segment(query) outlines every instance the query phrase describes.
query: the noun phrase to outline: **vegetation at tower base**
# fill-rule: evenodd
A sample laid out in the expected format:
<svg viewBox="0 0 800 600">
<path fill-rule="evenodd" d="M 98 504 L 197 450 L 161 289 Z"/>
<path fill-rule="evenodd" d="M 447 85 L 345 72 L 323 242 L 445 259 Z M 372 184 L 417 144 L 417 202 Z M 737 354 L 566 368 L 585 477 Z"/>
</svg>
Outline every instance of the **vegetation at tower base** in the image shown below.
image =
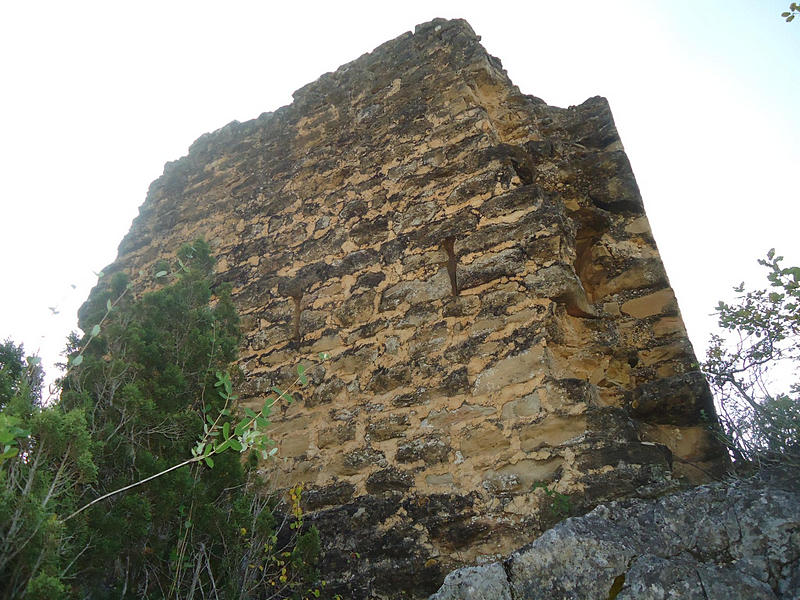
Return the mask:
<svg viewBox="0 0 800 600">
<path fill-rule="evenodd" d="M 303 523 L 300 486 L 292 489 L 287 504 L 259 493 L 264 486 L 249 476 L 256 458 L 243 464 L 239 452 L 224 451 L 226 446 L 246 448 L 223 427 L 210 427 L 219 417 L 234 418 L 230 379 L 220 375 L 235 357 L 240 335 L 238 318 L 225 285 L 212 286 L 212 261 L 206 243 L 197 241 L 180 249 L 175 265 L 159 264 L 154 279 L 168 283 L 135 298 L 128 290 L 127 278 L 120 272 L 99 285 L 81 311 L 81 323 L 88 335 L 70 340 L 70 363 L 59 403 L 44 407 L 38 399 L 36 371 L 24 365 L 22 349 L 7 342 L 2 348 L 0 436 L 10 435 L 20 451 L 0 465 L 3 501 L 0 505 L 0 598 L 303 598 L 318 592 L 316 565 L 320 541 L 315 529 Z M 218 436 L 214 453 L 206 451 L 182 469 L 169 470 L 192 456 L 205 431 Z M 93 503 L 90 502 L 153 476 L 159 479 Z M 248 437 L 247 416 L 236 427 L 241 439 Z"/>
<path fill-rule="evenodd" d="M 798 377 L 800 366 L 800 267 L 782 267 L 783 257 L 775 255 L 774 249 L 758 262 L 767 269 L 768 288 L 746 292 L 743 284 L 734 289 L 740 295 L 734 305 L 722 302 L 716 307 L 720 327 L 728 333 L 725 337 L 717 335 L 712 337 L 704 367 L 720 408 L 721 437 L 733 455 L 739 468 L 746 470 L 750 467 L 760 468 L 765 465 L 785 464 L 800 469 L 800 381 Z M 788 389 L 788 393 L 775 392 L 776 388 Z"/>
</svg>

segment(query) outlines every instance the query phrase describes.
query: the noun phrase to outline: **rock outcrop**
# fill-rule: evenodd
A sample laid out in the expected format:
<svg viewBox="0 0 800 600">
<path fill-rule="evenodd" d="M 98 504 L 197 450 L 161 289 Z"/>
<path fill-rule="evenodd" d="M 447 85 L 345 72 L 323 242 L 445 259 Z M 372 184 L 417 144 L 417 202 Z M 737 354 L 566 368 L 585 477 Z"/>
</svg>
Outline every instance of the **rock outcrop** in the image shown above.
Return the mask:
<svg viewBox="0 0 800 600">
<path fill-rule="evenodd" d="M 700 483 L 725 469 L 726 455 L 706 429 L 714 406 L 688 339 L 651 232 L 640 195 L 606 101 L 598 97 L 564 110 L 519 92 L 465 21 L 436 20 L 418 27 L 297 91 L 291 105 L 203 136 L 154 183 L 109 272 L 124 268 L 140 290 L 160 260 L 199 236 L 208 240 L 218 258 L 217 278 L 230 283 L 246 331 L 239 364 L 246 377 L 241 401 L 260 407 L 273 386 L 292 382 L 297 364 L 304 363 L 312 384 L 276 415 L 272 434 L 280 447 L 277 459 L 261 466 L 265 483 L 278 490 L 302 483 L 308 519 L 320 528 L 326 548 L 323 569 L 332 589 L 349 598 L 428 597 L 449 570 L 488 555 L 503 555 L 529 541 L 569 510 L 582 511 L 612 499 L 658 494 L 680 482 Z M 324 367 L 314 363 L 319 352 L 331 355 Z"/>
<path fill-rule="evenodd" d="M 784 477 L 712 484 L 652 501 L 622 501 L 596 507 L 590 514 L 560 523 L 526 547 L 512 554 L 506 561 L 461 569 L 448 575 L 442 588 L 429 600 L 662 600 L 671 598 L 685 600 L 795 600 L 800 597 L 800 481 Z"/>
</svg>

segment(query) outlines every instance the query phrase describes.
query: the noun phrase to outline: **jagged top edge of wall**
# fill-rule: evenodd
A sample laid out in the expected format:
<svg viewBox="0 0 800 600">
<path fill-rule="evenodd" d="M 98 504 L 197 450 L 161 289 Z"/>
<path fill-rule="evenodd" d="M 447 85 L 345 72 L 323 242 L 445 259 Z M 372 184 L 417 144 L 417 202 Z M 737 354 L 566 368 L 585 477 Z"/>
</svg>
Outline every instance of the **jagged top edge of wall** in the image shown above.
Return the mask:
<svg viewBox="0 0 800 600">
<path fill-rule="evenodd" d="M 182 172 L 207 163 L 223 153 L 228 144 L 256 133 L 261 130 L 265 136 L 272 127 L 277 128 L 290 121 L 310 105 L 324 103 L 332 88 L 344 86 L 358 74 L 363 75 L 380 57 L 393 52 L 397 47 L 416 39 L 420 45 L 437 44 L 460 44 L 464 51 L 481 53 L 507 82 L 509 87 L 520 92 L 507 75 L 499 58 L 490 55 L 480 43 L 481 38 L 465 19 L 434 18 L 430 21 L 417 25 L 413 31 L 407 31 L 393 39 L 382 43 L 374 49 L 341 66 L 334 71 L 326 73 L 292 93 L 293 101 L 272 111 L 263 112 L 256 118 L 241 122 L 234 120 L 215 130 L 201 135 L 189 146 L 187 154 L 175 160 L 165 163 L 162 174 L 150 183 L 145 200 L 141 205 L 129 231 L 120 243 L 115 261 L 103 270 L 109 273 L 119 269 L 125 243 L 136 223 L 143 217 L 158 189 L 165 185 L 172 177 L 180 177 Z M 584 102 L 599 100 L 608 103 L 605 98 L 594 96 Z M 538 97 L 527 97 L 539 104 L 547 104 Z"/>
</svg>

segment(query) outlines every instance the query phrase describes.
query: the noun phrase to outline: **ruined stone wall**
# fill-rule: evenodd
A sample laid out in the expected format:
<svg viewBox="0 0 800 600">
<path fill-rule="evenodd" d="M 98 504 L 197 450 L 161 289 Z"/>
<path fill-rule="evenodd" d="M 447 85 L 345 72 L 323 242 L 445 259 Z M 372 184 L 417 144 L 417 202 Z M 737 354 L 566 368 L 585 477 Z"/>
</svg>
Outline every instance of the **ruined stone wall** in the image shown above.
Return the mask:
<svg viewBox="0 0 800 600">
<path fill-rule="evenodd" d="M 325 568 L 334 588 L 350 598 L 423 597 L 435 590 L 448 570 L 483 555 L 507 553 L 533 538 L 556 517 L 549 490 L 570 496 L 573 511 L 613 498 L 650 494 L 669 485 L 670 476 L 699 482 L 721 467 L 725 458 L 703 426 L 701 410 L 713 416 L 713 408 L 654 242 L 638 189 L 605 100 L 597 97 L 565 110 L 520 93 L 465 22 L 436 20 L 395 39 L 296 92 L 291 105 L 203 136 L 152 185 L 139 216 L 121 246 L 115 267 L 139 272 L 198 236 L 209 240 L 218 258 L 218 279 L 231 282 L 246 334 L 239 362 L 247 378 L 242 401 L 260 407 L 273 385 L 287 386 L 298 363 L 307 363 L 312 384 L 274 418 L 279 458 L 263 466 L 264 479 L 277 488 L 304 483 L 306 504 L 326 543 Z M 321 351 L 331 356 L 323 367 L 312 359 Z"/>
</svg>

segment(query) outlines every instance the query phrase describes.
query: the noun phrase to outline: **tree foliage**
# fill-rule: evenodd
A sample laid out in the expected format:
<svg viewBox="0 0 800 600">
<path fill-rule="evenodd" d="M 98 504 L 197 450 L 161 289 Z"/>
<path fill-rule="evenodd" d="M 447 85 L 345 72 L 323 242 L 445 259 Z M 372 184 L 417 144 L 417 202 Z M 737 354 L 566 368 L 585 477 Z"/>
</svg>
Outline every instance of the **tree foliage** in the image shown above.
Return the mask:
<svg viewBox="0 0 800 600">
<path fill-rule="evenodd" d="M 734 304 L 722 302 L 716 307 L 720 327 L 728 334 L 724 337 L 716 335 L 712 337 L 704 368 L 717 400 L 724 439 L 737 462 L 749 463 L 780 462 L 800 466 L 800 381 L 797 377 L 800 356 L 800 267 L 781 267 L 782 258 L 771 249 L 766 258 L 758 261 L 767 269 L 768 289 L 746 291 L 743 284 L 735 288 L 738 296 Z"/>
<path fill-rule="evenodd" d="M 269 401 L 261 412 L 238 416 L 230 371 L 240 339 L 238 320 L 227 286 L 212 284 L 213 261 L 207 245 L 200 240 L 180 250 L 174 265 L 159 264 L 153 278 L 163 285 L 135 299 L 124 273 L 104 278 L 79 313 L 84 336 L 70 338 L 68 366 L 59 403 L 44 407 L 39 399 L 41 377 L 34 362 L 25 361 L 23 349 L 8 342 L 0 347 L 0 443 L 10 447 L 5 464 L 0 461 L 0 598 L 301 598 L 315 592 L 318 532 L 302 524 L 299 489 L 293 490 L 287 503 L 259 494 L 248 473 L 258 459 L 243 461 L 241 452 L 254 448 L 266 453 Z"/>
<path fill-rule="evenodd" d="M 797 15 L 800 14 L 800 6 L 797 2 L 792 2 L 789 6 L 789 10 L 784 12 L 780 15 L 787 21 L 785 22 L 790 22 L 794 20 Z"/>
</svg>

